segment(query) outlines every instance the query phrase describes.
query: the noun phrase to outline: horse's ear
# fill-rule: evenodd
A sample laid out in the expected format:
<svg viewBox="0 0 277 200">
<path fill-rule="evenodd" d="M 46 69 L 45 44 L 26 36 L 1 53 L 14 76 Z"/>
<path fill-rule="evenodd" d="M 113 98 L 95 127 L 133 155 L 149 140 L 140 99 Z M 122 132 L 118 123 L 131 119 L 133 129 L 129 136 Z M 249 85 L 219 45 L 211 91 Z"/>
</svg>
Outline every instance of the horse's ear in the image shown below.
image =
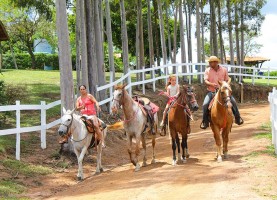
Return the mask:
<svg viewBox="0 0 277 200">
<path fill-rule="evenodd" d="M 186 90 L 187 92 L 188 86 L 184 85 L 183 85 L 182 86 L 185 92 Z"/>
<path fill-rule="evenodd" d="M 222 85 L 222 81 L 218 81 L 219 85 L 221 86 Z"/>
<path fill-rule="evenodd" d="M 126 89 L 125 88 L 127 85 L 127 83 L 124 83 L 122 87 L 122 89 Z"/>
<path fill-rule="evenodd" d="M 64 106 L 62 112 L 63 110 L 63 114 L 67 113 L 66 112 L 66 108 L 65 110 Z"/>
<path fill-rule="evenodd" d="M 229 77 L 228 82 L 229 86 L 231 82 L 231 78 Z"/>
</svg>

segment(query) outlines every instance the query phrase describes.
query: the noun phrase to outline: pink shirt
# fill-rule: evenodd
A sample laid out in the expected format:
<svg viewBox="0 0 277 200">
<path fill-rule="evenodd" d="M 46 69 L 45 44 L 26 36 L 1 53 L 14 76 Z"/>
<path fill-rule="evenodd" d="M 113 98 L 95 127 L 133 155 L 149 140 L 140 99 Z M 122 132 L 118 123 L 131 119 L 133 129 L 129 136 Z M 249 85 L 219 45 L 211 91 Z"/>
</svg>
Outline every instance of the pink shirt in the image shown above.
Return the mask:
<svg viewBox="0 0 277 200">
<path fill-rule="evenodd" d="M 80 106 L 84 105 L 85 107 L 85 108 L 80 110 L 81 114 L 84 115 L 88 115 L 88 116 L 92 115 L 96 115 L 96 111 L 95 109 L 94 102 L 92 102 L 92 101 L 88 96 L 84 98 L 80 98 L 78 101 L 78 105 Z"/>
<path fill-rule="evenodd" d="M 228 81 L 228 77 L 229 78 L 227 69 L 221 66 L 220 65 L 218 69 L 216 72 L 213 68 L 209 67 L 205 70 L 204 76 L 204 80 L 208 80 L 209 82 L 218 84 L 218 81 Z M 212 86 L 207 86 L 207 90 L 213 92 L 215 92 L 215 88 Z"/>
</svg>

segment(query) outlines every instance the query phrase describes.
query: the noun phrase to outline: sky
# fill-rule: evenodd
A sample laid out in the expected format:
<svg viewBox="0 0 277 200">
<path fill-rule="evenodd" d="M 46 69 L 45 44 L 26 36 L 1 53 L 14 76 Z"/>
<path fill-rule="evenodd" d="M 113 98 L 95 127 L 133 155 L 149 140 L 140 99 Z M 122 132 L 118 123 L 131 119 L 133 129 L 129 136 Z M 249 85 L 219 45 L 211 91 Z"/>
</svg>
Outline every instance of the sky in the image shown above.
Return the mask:
<svg viewBox="0 0 277 200">
<path fill-rule="evenodd" d="M 277 0 L 267 0 L 267 4 L 262 8 L 262 12 L 265 16 L 265 19 L 262 25 L 261 30 L 261 36 L 260 36 L 254 40 L 259 44 L 261 44 L 264 46 L 259 50 L 261 51 L 255 55 L 258 56 L 264 57 L 270 59 L 270 61 L 265 61 L 262 67 L 262 68 L 266 68 L 268 67 L 277 69 Z M 196 41 L 195 37 L 192 37 L 193 53 L 193 60 L 194 64 L 197 60 L 196 55 Z M 193 16 L 192 21 L 193 26 L 192 29 L 192 33 L 196 32 L 195 31 L 195 19 Z M 177 55 L 177 61 L 181 63 L 181 60 L 180 49 Z"/>
</svg>

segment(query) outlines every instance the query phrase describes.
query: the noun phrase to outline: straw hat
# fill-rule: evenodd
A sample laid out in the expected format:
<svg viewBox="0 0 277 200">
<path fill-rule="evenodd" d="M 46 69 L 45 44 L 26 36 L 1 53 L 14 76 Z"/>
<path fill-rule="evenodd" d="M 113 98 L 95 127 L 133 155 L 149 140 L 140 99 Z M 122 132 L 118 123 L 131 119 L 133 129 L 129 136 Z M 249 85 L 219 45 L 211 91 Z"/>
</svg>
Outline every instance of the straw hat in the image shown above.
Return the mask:
<svg viewBox="0 0 277 200">
<path fill-rule="evenodd" d="M 210 62 L 219 62 L 219 59 L 215 56 L 210 56 L 209 60 L 207 61 Z"/>
<path fill-rule="evenodd" d="M 140 97 L 140 100 L 143 100 L 146 106 L 147 105 L 151 102 L 150 101 L 148 98 L 144 97 Z"/>
</svg>

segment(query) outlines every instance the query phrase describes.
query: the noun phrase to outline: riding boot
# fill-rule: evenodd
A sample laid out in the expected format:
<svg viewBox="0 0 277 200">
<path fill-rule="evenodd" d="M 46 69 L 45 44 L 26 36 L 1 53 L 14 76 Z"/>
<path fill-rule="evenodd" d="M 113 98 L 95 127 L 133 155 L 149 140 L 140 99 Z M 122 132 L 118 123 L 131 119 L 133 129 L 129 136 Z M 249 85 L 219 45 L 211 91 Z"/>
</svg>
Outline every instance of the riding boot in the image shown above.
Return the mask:
<svg viewBox="0 0 277 200">
<path fill-rule="evenodd" d="M 244 123 L 244 121 L 241 117 L 235 100 L 232 96 L 231 98 L 232 107 L 232 111 L 235 117 L 235 123 L 238 125 L 240 125 Z"/>
<path fill-rule="evenodd" d="M 203 118 L 202 122 L 200 126 L 201 129 L 205 129 L 209 127 L 209 119 L 208 112 L 208 108 L 204 108 L 204 105 L 203 107 Z"/>
</svg>

